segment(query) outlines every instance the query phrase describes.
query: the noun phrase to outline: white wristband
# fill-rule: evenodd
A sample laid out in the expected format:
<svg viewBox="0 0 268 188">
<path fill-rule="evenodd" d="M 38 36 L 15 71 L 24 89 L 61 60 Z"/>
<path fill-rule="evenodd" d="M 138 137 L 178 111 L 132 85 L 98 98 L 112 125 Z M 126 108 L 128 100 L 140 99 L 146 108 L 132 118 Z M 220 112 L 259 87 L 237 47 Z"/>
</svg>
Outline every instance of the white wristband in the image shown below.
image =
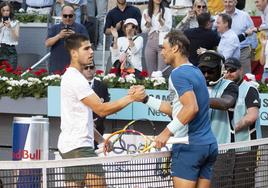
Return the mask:
<svg viewBox="0 0 268 188">
<path fill-rule="evenodd" d="M 148 102 L 145 104 L 147 105 L 151 108 L 156 110 L 159 111 L 160 109 L 161 104 L 162 100 L 154 98 L 154 97 L 149 96 Z"/>
<path fill-rule="evenodd" d="M 175 134 L 181 127 L 185 127 L 184 126 L 178 119 L 179 118 L 174 118 L 167 126 L 167 127 L 172 134 L 175 135 Z"/>
</svg>

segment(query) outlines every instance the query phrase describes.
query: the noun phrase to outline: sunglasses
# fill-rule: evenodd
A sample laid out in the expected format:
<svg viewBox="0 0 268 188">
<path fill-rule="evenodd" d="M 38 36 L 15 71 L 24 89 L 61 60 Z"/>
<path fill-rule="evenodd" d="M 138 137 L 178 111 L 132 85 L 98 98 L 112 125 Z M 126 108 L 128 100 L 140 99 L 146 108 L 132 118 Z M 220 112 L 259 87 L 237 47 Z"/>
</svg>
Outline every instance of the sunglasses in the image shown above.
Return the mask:
<svg viewBox="0 0 268 188">
<path fill-rule="evenodd" d="M 206 9 L 208 7 L 206 5 L 200 6 L 202 5 L 197 5 L 197 8 L 200 9 L 201 8 Z"/>
<path fill-rule="evenodd" d="M 85 67 L 84 70 L 92 70 L 96 67 L 93 65 L 89 65 Z"/>
<path fill-rule="evenodd" d="M 63 14 L 63 18 L 69 18 L 67 17 L 72 18 L 75 16 L 72 14 Z"/>
<path fill-rule="evenodd" d="M 229 67 L 225 67 L 226 71 L 230 73 L 236 72 L 238 70 L 235 68 Z"/>
</svg>

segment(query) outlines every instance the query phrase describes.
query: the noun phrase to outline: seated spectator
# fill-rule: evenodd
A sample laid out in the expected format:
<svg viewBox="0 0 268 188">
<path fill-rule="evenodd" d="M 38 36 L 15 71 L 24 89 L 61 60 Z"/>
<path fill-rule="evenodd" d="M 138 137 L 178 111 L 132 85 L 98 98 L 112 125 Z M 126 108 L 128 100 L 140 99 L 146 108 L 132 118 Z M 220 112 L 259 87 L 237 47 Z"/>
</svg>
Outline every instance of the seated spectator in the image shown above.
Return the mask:
<svg viewBox="0 0 268 188">
<path fill-rule="evenodd" d="M 142 17 L 141 26 L 142 32 L 147 33 L 148 33 L 148 37 L 145 49 L 145 59 L 148 72 L 150 76 L 152 72 L 157 70 L 162 71 L 166 68 L 167 65 L 163 62 L 163 59 L 161 55 L 160 41 L 164 39 L 163 38 L 166 33 L 167 32 L 171 30 L 172 26 L 172 17 L 171 10 L 163 5 L 162 1 L 149 0 L 148 7 L 148 8 L 144 10 Z"/>
<path fill-rule="evenodd" d="M 260 36 L 261 48 L 260 60 L 260 64 L 264 66 L 264 71 L 262 77 L 262 82 L 268 82 L 268 52 L 267 37 L 265 32 L 261 32 Z"/>
<path fill-rule="evenodd" d="M 69 5 L 65 5 L 62 9 L 61 18 L 62 16 L 62 22 L 59 24 L 53 25 L 48 31 L 48 35 L 45 43 L 46 47 L 51 47 L 50 52 L 51 52 L 49 66 L 49 73 L 57 73 L 62 74 L 65 70 L 66 67 L 69 66 L 70 62 L 70 56 L 66 49 L 64 47 L 64 39 L 74 33 L 79 33 L 88 36 L 88 33 L 85 27 L 81 24 L 75 22 L 75 16 L 74 9 L 73 7 Z"/>
<path fill-rule="evenodd" d="M 112 61 L 115 67 L 119 69 L 120 69 L 120 75 L 125 74 L 124 70 L 128 72 L 126 73 L 134 73 L 137 78 L 140 78 L 140 74 L 142 70 L 142 61 L 141 61 L 143 45 L 143 39 L 141 36 L 137 36 L 137 33 L 139 29 L 138 27 L 138 23 L 135 19 L 131 18 L 129 18 L 124 22 L 123 29 L 125 36 L 123 37 L 119 37 L 118 39 L 118 33 L 117 29 L 112 27 L 111 30 L 114 40 L 113 44 L 111 48 L 112 56 Z"/>
<path fill-rule="evenodd" d="M 193 28 L 197 28 L 198 26 L 197 16 L 201 14 L 202 13 L 207 12 L 207 4 L 206 0 L 195 0 L 193 6 L 194 7 L 190 10 L 189 10 L 187 14 L 182 20 L 175 28 L 183 31 L 187 29 Z"/>
<path fill-rule="evenodd" d="M 184 33 L 190 41 L 190 52 L 189 61 L 193 64 L 197 66 L 198 64 L 198 57 L 197 50 L 200 48 L 204 48 L 208 50 L 215 50 L 219 44 L 220 38 L 216 32 L 212 30 L 212 22 L 215 20 L 211 17 L 210 13 L 205 12 L 197 16 L 197 19 L 199 27 L 185 30 Z"/>
<path fill-rule="evenodd" d="M 106 17 L 105 25 L 104 27 L 104 31 L 106 35 L 111 35 L 111 27 L 116 28 L 118 32 L 118 36 L 120 37 L 124 36 L 124 31 L 123 33 L 122 27 L 125 20 L 129 18 L 134 18 L 138 23 L 140 29 L 141 14 L 139 9 L 131 5 L 127 4 L 126 0 L 117 0 L 117 6 L 109 11 Z"/>
<path fill-rule="evenodd" d="M 19 21 L 14 18 L 14 13 L 13 8 L 9 2 L 2 2 L 0 5 L 0 20 L 1 18 L 0 27 L 0 61 L 7 60 L 14 70 L 17 66 L 17 52 L 15 46 L 16 45 L 18 45 L 19 33 L 20 26 L 19 25 Z"/>
<path fill-rule="evenodd" d="M 76 17 L 75 18 L 75 22 L 81 24 L 79 23 L 83 23 L 86 20 L 88 15 L 87 12 L 87 0 L 82 0 L 78 1 L 76 0 L 56 0 L 56 3 L 54 7 L 56 16 L 60 16 L 61 15 L 61 11 L 63 6 L 68 5 L 72 6 L 74 8 Z"/>
<path fill-rule="evenodd" d="M 50 14 L 51 12 L 51 11 L 53 4 L 53 0 L 26 0 L 27 12 L 27 13 L 31 13 L 46 14 Z"/>
<path fill-rule="evenodd" d="M 219 34 L 221 35 L 221 39 L 217 49 L 217 51 L 225 57 L 225 59 L 232 57 L 239 59 L 240 57 L 240 43 L 239 39 L 237 35 L 231 28 L 232 23 L 232 19 L 228 14 L 222 13 L 218 15 L 216 21 L 216 27 Z"/>
</svg>

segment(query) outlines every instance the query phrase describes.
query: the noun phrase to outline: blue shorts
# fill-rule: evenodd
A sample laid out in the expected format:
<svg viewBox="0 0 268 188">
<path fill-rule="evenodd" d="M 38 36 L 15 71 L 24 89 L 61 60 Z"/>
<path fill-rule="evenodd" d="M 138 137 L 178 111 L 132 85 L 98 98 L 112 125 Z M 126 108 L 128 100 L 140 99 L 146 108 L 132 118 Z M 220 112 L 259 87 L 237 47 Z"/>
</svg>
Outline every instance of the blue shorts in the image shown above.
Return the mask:
<svg viewBox="0 0 268 188">
<path fill-rule="evenodd" d="M 212 168 L 214 163 L 215 163 L 218 153 L 218 147 L 217 143 L 212 143 L 214 144 L 202 145 L 177 144 L 173 145 L 172 150 L 171 175 L 177 177 L 188 180 L 195 181 L 199 178 L 211 179 L 212 175 Z"/>
</svg>

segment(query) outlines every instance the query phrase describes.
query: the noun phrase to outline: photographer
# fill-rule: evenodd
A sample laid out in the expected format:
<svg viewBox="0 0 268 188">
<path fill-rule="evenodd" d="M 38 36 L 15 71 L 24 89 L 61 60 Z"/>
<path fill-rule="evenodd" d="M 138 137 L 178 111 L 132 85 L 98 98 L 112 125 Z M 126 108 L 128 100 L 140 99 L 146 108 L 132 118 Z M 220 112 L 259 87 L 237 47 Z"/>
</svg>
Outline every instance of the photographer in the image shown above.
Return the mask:
<svg viewBox="0 0 268 188">
<path fill-rule="evenodd" d="M 0 5 L 0 21 L 1 19 L 0 26 L 0 62 L 3 61 L 7 61 L 11 65 L 13 69 L 16 69 L 17 65 L 17 52 L 15 46 L 16 45 L 18 45 L 19 31 L 19 23 L 18 21 L 14 19 L 14 13 L 12 5 L 8 2 L 2 2 Z"/>
<path fill-rule="evenodd" d="M 67 51 L 64 47 L 64 39 L 74 33 L 79 33 L 88 36 L 88 32 L 84 26 L 80 24 L 75 22 L 75 16 L 74 9 L 73 7 L 69 5 L 65 5 L 62 9 L 61 16 L 62 18 L 62 22 L 53 26 L 48 30 L 48 34 L 47 38 L 45 42 L 46 47 L 50 47 L 51 48 L 51 52 L 49 66 L 49 72 L 50 74 L 54 73 L 61 74 L 64 72 L 66 67 L 69 66 L 70 60 L 70 56 Z"/>
</svg>

